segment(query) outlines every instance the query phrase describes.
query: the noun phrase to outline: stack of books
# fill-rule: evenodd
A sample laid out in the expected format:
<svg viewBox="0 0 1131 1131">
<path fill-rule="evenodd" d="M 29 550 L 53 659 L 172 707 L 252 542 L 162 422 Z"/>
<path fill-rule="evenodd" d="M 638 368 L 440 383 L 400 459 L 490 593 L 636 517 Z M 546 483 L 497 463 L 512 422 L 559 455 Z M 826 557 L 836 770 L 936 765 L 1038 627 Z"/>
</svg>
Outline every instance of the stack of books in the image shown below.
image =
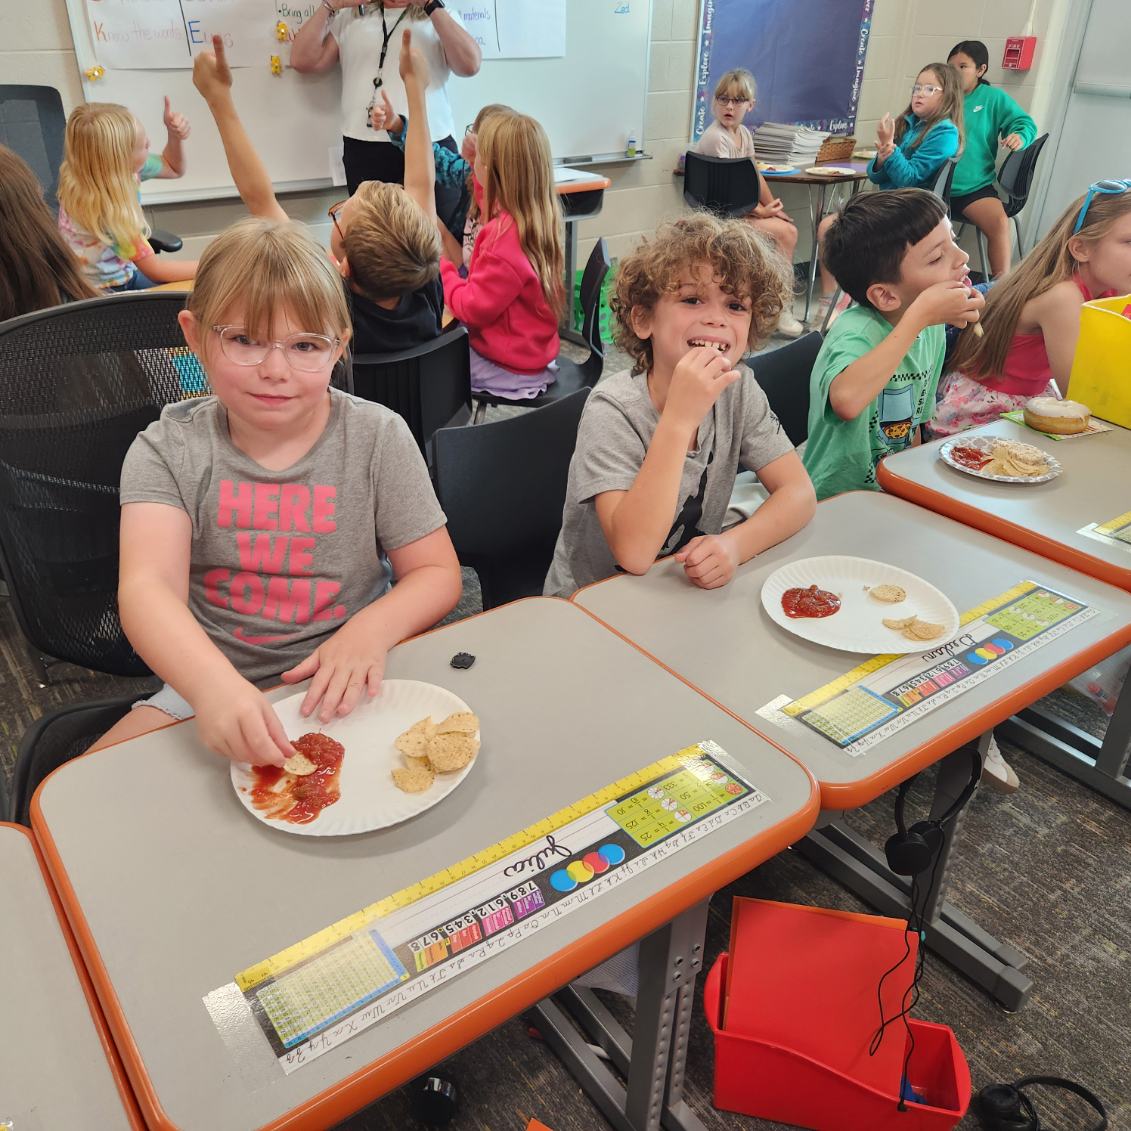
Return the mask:
<svg viewBox="0 0 1131 1131">
<path fill-rule="evenodd" d="M 815 130 L 808 127 L 789 124 L 765 122 L 753 132 L 753 138 L 758 159 L 768 163 L 801 166 L 811 165 L 816 162 L 818 151 L 828 135 L 826 131 Z"/>
</svg>

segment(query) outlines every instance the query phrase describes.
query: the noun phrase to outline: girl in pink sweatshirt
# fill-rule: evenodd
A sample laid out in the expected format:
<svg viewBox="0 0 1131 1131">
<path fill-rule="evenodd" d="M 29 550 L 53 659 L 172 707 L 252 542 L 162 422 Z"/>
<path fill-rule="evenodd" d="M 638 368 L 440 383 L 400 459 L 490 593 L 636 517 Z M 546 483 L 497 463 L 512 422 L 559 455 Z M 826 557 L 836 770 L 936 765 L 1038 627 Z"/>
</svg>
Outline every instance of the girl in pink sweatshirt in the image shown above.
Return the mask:
<svg viewBox="0 0 1131 1131">
<path fill-rule="evenodd" d="M 555 380 L 554 363 L 559 348 L 558 323 L 564 306 L 562 220 L 553 181 L 549 143 L 539 122 L 525 115 L 511 112 L 491 115 L 478 134 L 474 173 L 483 188 L 482 223 L 465 279 L 447 259 L 441 261 L 446 306 L 469 328 L 472 391 L 517 399 L 537 397 Z"/>
</svg>

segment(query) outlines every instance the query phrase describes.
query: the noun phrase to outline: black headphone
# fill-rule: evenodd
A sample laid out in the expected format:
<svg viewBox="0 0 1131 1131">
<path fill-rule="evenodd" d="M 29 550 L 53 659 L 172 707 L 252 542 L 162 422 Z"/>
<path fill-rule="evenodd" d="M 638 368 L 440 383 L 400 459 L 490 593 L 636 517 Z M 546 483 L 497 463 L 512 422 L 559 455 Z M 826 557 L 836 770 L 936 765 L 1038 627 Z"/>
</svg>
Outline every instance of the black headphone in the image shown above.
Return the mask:
<svg viewBox="0 0 1131 1131">
<path fill-rule="evenodd" d="M 1107 1114 L 1102 1103 L 1094 1093 L 1077 1083 L 1058 1077 L 1033 1076 L 1021 1079 L 1012 1084 L 995 1084 L 985 1087 L 975 1096 L 972 1107 L 985 1131 L 1040 1131 L 1041 1125 L 1034 1106 L 1022 1089 L 1031 1085 L 1042 1085 L 1066 1089 L 1084 1100 L 1100 1115 L 1100 1121 L 1089 1131 L 1104 1131 L 1108 1126 Z"/>
<path fill-rule="evenodd" d="M 982 761 L 976 745 L 966 747 L 971 757 L 971 773 L 969 781 L 953 804 L 938 818 L 916 822 L 908 829 L 905 822 L 905 806 L 907 794 L 917 775 L 904 781 L 899 787 L 895 804 L 895 819 L 897 830 L 885 843 L 884 850 L 888 866 L 894 874 L 904 876 L 916 876 L 929 869 L 943 846 L 944 827 L 969 801 L 976 789 L 981 775 Z"/>
</svg>

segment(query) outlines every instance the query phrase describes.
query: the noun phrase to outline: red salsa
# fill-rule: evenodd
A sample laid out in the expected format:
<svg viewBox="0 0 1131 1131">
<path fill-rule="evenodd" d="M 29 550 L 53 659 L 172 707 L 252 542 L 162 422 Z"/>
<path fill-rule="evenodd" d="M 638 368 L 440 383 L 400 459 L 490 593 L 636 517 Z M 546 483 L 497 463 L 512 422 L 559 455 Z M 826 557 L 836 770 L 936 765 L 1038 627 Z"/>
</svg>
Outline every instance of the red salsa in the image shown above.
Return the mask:
<svg viewBox="0 0 1131 1131">
<path fill-rule="evenodd" d="M 953 461 L 964 467 L 976 470 L 981 470 L 992 460 L 992 456 L 975 446 L 954 446 L 950 451 L 950 456 Z"/>
<path fill-rule="evenodd" d="M 821 589 L 815 584 L 805 588 L 792 588 L 785 591 L 781 597 L 783 611 L 789 618 L 821 618 L 830 616 L 838 612 L 841 606 L 841 599 L 835 594 Z"/>
<path fill-rule="evenodd" d="M 315 764 L 315 771 L 303 776 L 291 775 L 281 767 L 265 765 L 252 767 L 255 785 L 250 794 L 254 808 L 265 812 L 266 817 L 296 823 L 310 823 L 326 808 L 340 799 L 340 771 L 344 753 L 343 745 L 323 734 L 309 733 L 301 737 L 292 744 L 296 750 Z M 283 788 L 276 788 L 282 779 Z"/>
</svg>

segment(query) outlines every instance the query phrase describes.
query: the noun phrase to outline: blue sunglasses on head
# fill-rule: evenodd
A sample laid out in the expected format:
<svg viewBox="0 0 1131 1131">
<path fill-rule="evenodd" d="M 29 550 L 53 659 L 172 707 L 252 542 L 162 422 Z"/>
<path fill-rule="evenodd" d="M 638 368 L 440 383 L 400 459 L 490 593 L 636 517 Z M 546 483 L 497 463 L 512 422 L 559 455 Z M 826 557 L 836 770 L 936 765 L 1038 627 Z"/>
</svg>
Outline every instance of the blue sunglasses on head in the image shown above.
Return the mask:
<svg viewBox="0 0 1131 1131">
<path fill-rule="evenodd" d="M 1107 179 L 1096 182 L 1089 186 L 1082 206 L 1073 228 L 1072 235 L 1077 234 L 1083 226 L 1090 205 L 1095 195 L 1117 195 L 1125 193 L 1131 190 L 1131 180 L 1115 180 Z"/>
</svg>

